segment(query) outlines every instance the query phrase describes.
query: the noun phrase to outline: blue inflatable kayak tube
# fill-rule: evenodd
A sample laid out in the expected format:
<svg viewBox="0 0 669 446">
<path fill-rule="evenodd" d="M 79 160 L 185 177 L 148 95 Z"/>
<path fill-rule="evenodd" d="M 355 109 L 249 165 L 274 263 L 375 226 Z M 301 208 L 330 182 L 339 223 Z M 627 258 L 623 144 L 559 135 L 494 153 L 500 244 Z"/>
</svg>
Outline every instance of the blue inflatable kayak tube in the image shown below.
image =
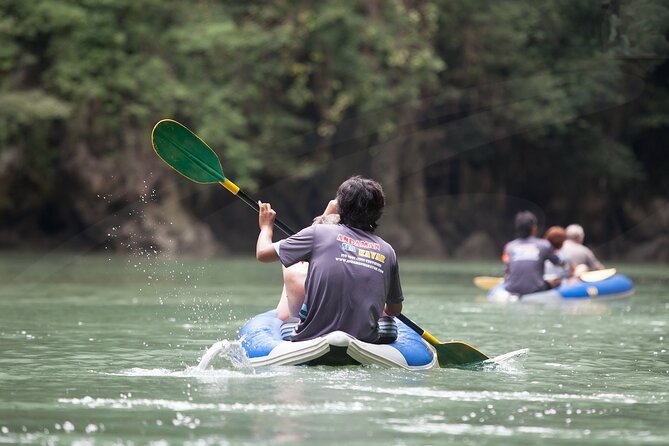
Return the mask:
<svg viewBox="0 0 669 446">
<path fill-rule="evenodd" d="M 279 365 L 329 365 L 333 366 L 371 364 L 392 368 L 401 368 L 411 370 L 422 370 L 434 367 L 437 362 L 436 355 L 431 347 L 415 332 L 398 320 L 398 340 L 389 344 L 373 344 L 361 341 L 339 330 L 311 340 L 294 342 L 283 340 L 281 336 L 282 321 L 276 317 L 276 311 L 272 310 L 253 317 L 240 329 L 239 338 L 252 366 L 257 367 Z"/>
<path fill-rule="evenodd" d="M 550 290 L 518 296 L 507 291 L 504 283 L 497 286 L 490 291 L 488 295 L 488 300 L 495 302 L 515 302 L 517 301 L 525 303 L 557 303 L 583 301 L 603 301 L 623 299 L 631 296 L 634 292 L 633 282 L 626 276 L 617 274 L 609 278 L 595 282 L 583 282 L 561 286 Z"/>
</svg>

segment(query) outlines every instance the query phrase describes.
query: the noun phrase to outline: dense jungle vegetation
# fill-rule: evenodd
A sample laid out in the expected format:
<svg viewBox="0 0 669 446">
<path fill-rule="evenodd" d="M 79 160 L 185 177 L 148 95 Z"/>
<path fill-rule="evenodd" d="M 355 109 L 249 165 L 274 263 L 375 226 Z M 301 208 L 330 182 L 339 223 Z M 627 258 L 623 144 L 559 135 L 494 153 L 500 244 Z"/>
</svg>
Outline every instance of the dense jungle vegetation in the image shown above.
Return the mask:
<svg viewBox="0 0 669 446">
<path fill-rule="evenodd" d="M 191 183 L 162 164 L 151 149 L 151 129 L 160 118 L 175 118 L 199 134 L 220 156 L 225 174 L 250 193 L 273 204 L 284 221 L 295 227 L 307 226 L 347 176 L 362 173 L 383 182 L 389 204 L 379 231 L 402 255 L 463 258 L 497 256 L 504 241 L 513 236 L 512 217 L 521 208 L 536 211 L 544 227 L 579 222 L 586 228 L 588 242 L 604 258 L 669 261 L 669 158 L 667 147 L 669 124 L 669 5 L 663 0 L 564 0 L 555 2 L 459 0 L 244 1 L 88 0 L 0 0 L 0 246 L 4 248 L 111 250 L 153 249 L 173 253 L 251 252 L 256 234 L 256 216 L 222 188 Z"/>
</svg>

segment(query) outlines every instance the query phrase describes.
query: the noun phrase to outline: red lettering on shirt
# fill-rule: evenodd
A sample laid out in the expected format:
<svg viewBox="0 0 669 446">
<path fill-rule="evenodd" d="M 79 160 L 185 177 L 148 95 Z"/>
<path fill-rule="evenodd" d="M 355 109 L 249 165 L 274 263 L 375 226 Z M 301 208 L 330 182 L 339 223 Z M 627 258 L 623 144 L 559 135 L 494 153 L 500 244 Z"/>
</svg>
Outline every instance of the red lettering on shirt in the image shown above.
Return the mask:
<svg viewBox="0 0 669 446">
<path fill-rule="evenodd" d="M 353 239 L 347 236 L 342 234 L 337 234 L 337 241 L 343 242 L 357 247 L 376 250 L 379 251 L 381 248 L 380 244 L 378 243 L 362 240 Z"/>
</svg>

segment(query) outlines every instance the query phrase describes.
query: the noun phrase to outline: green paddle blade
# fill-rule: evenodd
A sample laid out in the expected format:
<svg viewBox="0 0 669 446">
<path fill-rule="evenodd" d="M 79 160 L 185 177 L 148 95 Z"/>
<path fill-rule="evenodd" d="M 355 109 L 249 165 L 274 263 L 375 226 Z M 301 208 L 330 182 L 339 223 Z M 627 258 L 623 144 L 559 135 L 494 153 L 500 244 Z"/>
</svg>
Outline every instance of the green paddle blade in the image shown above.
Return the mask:
<svg viewBox="0 0 669 446">
<path fill-rule="evenodd" d="M 490 359 L 489 357 L 475 348 L 463 342 L 453 341 L 454 342 L 438 343 L 440 344 L 432 343 L 431 344 L 436 350 L 438 362 L 440 367 L 457 367 L 475 364 Z"/>
<path fill-rule="evenodd" d="M 226 180 L 218 157 L 209 146 L 190 130 L 174 120 L 164 119 L 157 123 L 152 132 L 152 144 L 155 151 L 162 160 L 179 173 L 193 181 L 201 183 L 218 183 Z"/>
</svg>

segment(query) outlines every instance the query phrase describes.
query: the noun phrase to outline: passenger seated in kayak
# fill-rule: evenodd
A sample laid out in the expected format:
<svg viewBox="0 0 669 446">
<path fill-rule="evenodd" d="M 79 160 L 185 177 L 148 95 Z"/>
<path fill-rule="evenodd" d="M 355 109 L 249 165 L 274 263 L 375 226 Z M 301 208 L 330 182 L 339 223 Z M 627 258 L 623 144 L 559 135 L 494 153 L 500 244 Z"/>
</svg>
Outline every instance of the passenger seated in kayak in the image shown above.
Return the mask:
<svg viewBox="0 0 669 446">
<path fill-rule="evenodd" d="M 573 263 L 574 267 L 573 276 L 577 278 L 583 273 L 592 270 L 599 270 L 604 269 L 604 265 L 597 259 L 592 251 L 587 247 L 583 245 L 585 234 L 582 226 L 576 224 L 572 224 L 566 227 L 566 234 L 567 238 L 564 243 L 560 251 L 561 255 L 565 258 L 567 258 Z"/>
<path fill-rule="evenodd" d="M 368 342 L 387 342 L 393 339 L 382 339 L 379 328 L 381 315 L 394 316 L 401 312 L 403 299 L 396 256 L 392 246 L 374 233 L 385 204 L 385 199 L 381 185 L 372 180 L 357 176 L 342 183 L 337 192 L 336 201 L 341 223 L 313 225 L 286 239 L 272 243 L 275 214 L 269 203 L 259 203 L 260 209 L 259 222 L 260 231 L 256 248 L 256 256 L 259 261 L 268 262 L 279 260 L 287 268 L 301 261 L 309 262 L 305 283 L 303 317 L 290 340 L 297 341 L 312 339 L 337 330 L 343 331 L 358 339 Z"/>
<path fill-rule="evenodd" d="M 277 307 L 277 317 L 284 321 L 291 319 L 299 321 L 299 313 L 304 303 L 305 284 L 308 268 L 308 262 L 301 261 L 289 267 L 282 266 L 283 278 L 284 284 L 280 300 Z M 336 200 L 330 200 L 323 214 L 314 218 L 312 224 L 338 224 L 340 220 L 337 208 Z"/>
<path fill-rule="evenodd" d="M 559 251 L 563 245 L 566 239 L 566 230 L 561 226 L 552 226 L 544 232 L 544 237 L 551 245 L 554 251 L 562 261 L 563 265 L 555 265 L 549 260 L 544 261 L 544 280 L 549 283 L 552 287 L 556 287 L 563 283 L 571 274 L 572 267 L 569 261 L 561 256 Z"/>
<path fill-rule="evenodd" d="M 544 264 L 547 260 L 556 265 L 563 264 L 555 253 L 550 243 L 546 240 L 536 237 L 538 230 L 536 215 L 528 211 L 522 211 L 515 216 L 515 226 L 517 238 L 506 244 L 503 251 L 502 259 L 506 263 L 505 286 L 510 293 L 521 295 L 547 290 L 555 286 L 556 282 L 549 283 L 544 280 Z"/>
</svg>

